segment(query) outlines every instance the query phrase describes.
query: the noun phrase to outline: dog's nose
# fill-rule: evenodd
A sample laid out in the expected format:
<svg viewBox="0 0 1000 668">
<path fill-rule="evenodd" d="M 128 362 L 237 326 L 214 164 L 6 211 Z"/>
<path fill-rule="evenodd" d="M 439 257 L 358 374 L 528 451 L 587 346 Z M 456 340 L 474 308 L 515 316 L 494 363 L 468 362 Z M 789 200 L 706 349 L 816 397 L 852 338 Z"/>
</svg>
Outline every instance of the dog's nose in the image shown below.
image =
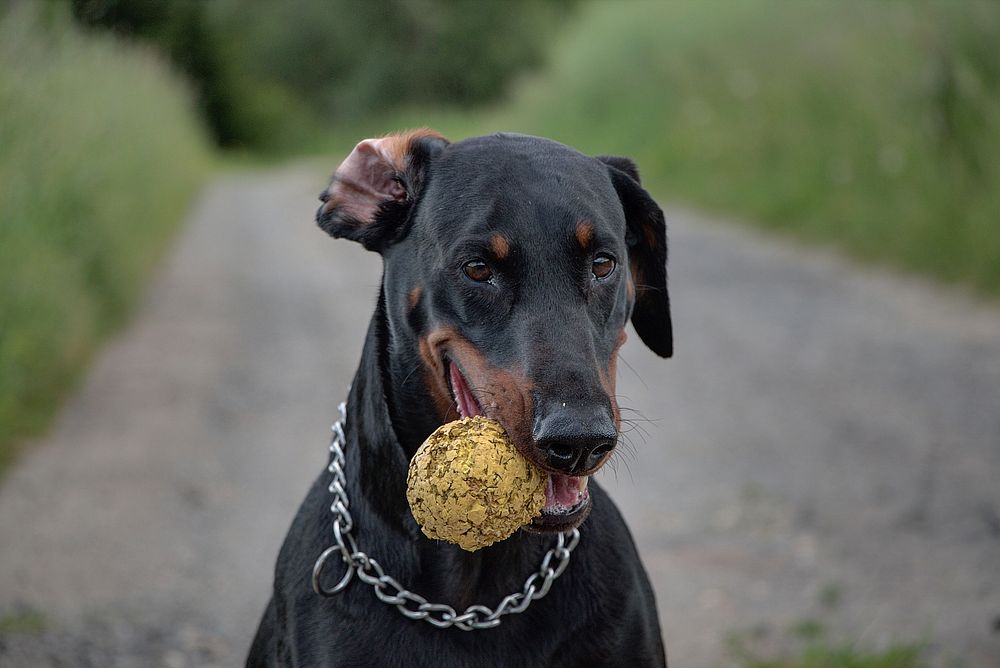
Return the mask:
<svg viewBox="0 0 1000 668">
<path fill-rule="evenodd" d="M 616 445 L 617 431 L 607 409 L 561 408 L 551 412 L 537 420 L 534 431 L 535 444 L 540 454 L 549 466 L 568 475 L 576 475 L 594 468 Z"/>
</svg>

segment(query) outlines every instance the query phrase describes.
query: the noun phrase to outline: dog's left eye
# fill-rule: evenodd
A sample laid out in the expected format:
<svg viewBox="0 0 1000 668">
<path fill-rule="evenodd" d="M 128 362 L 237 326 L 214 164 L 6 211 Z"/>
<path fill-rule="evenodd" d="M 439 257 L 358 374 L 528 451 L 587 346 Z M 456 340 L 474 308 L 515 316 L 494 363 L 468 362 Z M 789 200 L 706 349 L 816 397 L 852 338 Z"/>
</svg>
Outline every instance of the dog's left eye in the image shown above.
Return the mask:
<svg viewBox="0 0 1000 668">
<path fill-rule="evenodd" d="M 491 280 L 493 275 L 489 266 L 485 263 L 479 260 L 473 260 L 463 264 L 463 272 L 471 279 L 477 282 L 487 282 Z"/>
<path fill-rule="evenodd" d="M 591 270 L 594 277 L 598 280 L 606 278 L 613 272 L 616 266 L 616 261 L 608 254 L 602 253 L 595 256 L 592 262 Z"/>
</svg>

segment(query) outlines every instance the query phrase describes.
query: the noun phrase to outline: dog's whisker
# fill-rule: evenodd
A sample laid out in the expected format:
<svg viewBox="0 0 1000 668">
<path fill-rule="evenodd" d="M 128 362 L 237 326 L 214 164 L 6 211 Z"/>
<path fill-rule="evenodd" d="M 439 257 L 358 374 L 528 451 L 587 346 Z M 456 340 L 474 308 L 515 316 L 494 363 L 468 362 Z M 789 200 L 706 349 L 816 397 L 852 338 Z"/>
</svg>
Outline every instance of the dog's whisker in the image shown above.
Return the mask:
<svg viewBox="0 0 1000 668">
<path fill-rule="evenodd" d="M 637 449 L 634 444 L 630 435 L 628 434 L 622 434 L 621 451 L 616 450 L 620 456 L 628 455 L 629 456 L 635 458 L 637 453 Z"/>
<path fill-rule="evenodd" d="M 619 411 L 624 411 L 635 414 L 636 417 L 631 417 L 628 419 L 636 420 L 640 420 L 644 422 L 658 422 L 662 420 L 662 418 L 647 418 L 641 410 L 619 404 Z"/>
<path fill-rule="evenodd" d="M 614 476 L 616 484 L 618 481 L 618 474 L 617 463 L 616 459 L 613 455 L 608 461 L 607 464 L 612 472 Z"/>
<path fill-rule="evenodd" d="M 637 416 L 633 416 L 621 417 L 621 421 L 631 423 L 646 422 L 650 421 L 642 416 L 642 414 L 637 411 L 629 411 L 637 414 Z"/>
<path fill-rule="evenodd" d="M 614 449 L 610 461 L 614 461 L 622 463 L 631 475 L 631 471 L 629 463 L 632 460 L 637 461 L 637 450 L 629 437 L 625 437 L 622 441 L 619 448 Z"/>
<path fill-rule="evenodd" d="M 616 452 L 609 459 L 606 466 L 610 469 L 614 477 L 616 484 L 619 482 L 619 464 L 625 465 L 624 466 L 629 475 L 630 481 L 634 486 L 635 481 L 627 458 Z"/>
<path fill-rule="evenodd" d="M 622 419 L 622 424 L 628 425 L 628 430 L 622 433 L 627 433 L 638 432 L 643 438 L 643 443 L 649 438 L 650 434 L 640 422 L 627 419 Z"/>
<path fill-rule="evenodd" d="M 635 481 L 633 473 L 627 459 L 622 459 L 622 461 L 625 466 L 627 472 L 628 472 L 631 484 L 635 486 Z"/>
<path fill-rule="evenodd" d="M 649 439 L 650 433 L 642 425 L 636 424 L 631 424 L 628 433 L 630 434 L 635 433 L 641 436 L 643 444 Z"/>
<path fill-rule="evenodd" d="M 647 391 L 649 390 L 648 386 L 637 371 L 623 356 L 620 351 L 617 354 L 618 358 L 636 377 L 643 385 Z"/>
<path fill-rule="evenodd" d="M 640 410 L 624 404 L 621 402 L 630 402 L 633 400 L 627 395 L 617 393 L 614 395 L 616 402 L 620 403 L 619 404 L 619 408 L 622 410 L 628 410 L 642 415 L 642 412 Z"/>
<path fill-rule="evenodd" d="M 404 378 L 400 386 L 404 388 L 407 382 L 413 375 L 417 371 L 424 365 L 418 363 Z"/>
</svg>

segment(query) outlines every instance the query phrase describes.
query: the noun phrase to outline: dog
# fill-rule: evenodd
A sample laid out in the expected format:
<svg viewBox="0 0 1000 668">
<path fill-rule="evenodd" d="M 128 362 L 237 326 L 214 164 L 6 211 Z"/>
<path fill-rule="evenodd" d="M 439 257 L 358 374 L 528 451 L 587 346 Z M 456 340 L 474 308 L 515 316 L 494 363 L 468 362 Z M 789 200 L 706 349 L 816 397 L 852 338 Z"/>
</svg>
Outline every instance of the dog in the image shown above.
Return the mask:
<svg viewBox="0 0 1000 668">
<path fill-rule="evenodd" d="M 277 560 L 273 591 L 248 656 L 247 666 L 666 666 L 654 595 L 628 529 L 610 498 L 590 476 L 606 464 L 616 445 L 622 421 L 615 393 L 617 355 L 629 320 L 642 341 L 662 358 L 672 356 L 673 341 L 666 273 L 667 241 L 663 212 L 641 185 L 635 164 L 625 157 L 591 157 L 551 140 L 516 134 L 496 134 L 453 143 L 427 129 L 362 140 L 335 172 L 317 213 L 317 224 L 332 237 L 354 240 L 383 257 L 381 289 L 346 403 L 341 469 L 335 463 L 316 480 L 294 519 Z M 479 413 L 500 423 L 519 452 L 549 476 L 543 513 L 509 538 L 473 553 L 423 536 L 405 500 L 408 463 L 422 442 L 441 424 Z M 362 567 L 351 583 L 348 562 Z M 341 478 L 344 496 L 330 496 Z M 334 533 L 349 545 L 342 554 Z M 577 527 L 580 541 L 569 558 Z"/>
</svg>

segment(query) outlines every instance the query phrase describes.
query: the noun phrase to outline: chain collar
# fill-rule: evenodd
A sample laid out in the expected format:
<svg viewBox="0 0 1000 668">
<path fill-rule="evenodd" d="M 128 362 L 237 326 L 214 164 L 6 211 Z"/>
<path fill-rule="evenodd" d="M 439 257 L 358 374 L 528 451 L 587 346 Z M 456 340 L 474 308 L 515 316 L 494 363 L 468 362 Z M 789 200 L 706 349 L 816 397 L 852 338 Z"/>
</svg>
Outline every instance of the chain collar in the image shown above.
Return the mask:
<svg viewBox="0 0 1000 668">
<path fill-rule="evenodd" d="M 323 551 L 314 564 L 311 584 L 318 595 L 331 597 L 346 589 L 356 572 L 361 581 L 373 587 L 376 597 L 384 603 L 396 606 L 400 613 L 411 619 L 422 620 L 440 628 L 456 627 L 465 631 L 493 628 L 499 625 L 504 615 L 521 613 L 535 600 L 543 598 L 548 592 L 554 580 L 562 574 L 569 564 L 571 553 L 580 541 L 579 529 L 559 534 L 555 546 L 547 551 L 538 570 L 528 577 L 521 590 L 508 595 L 493 609 L 483 605 L 471 605 L 461 614 L 447 604 L 429 602 L 423 597 L 405 589 L 395 579 L 384 572 L 379 562 L 359 549 L 352 533 L 354 527 L 346 486 L 344 449 L 347 445 L 343 426 L 346 421 L 346 405 L 342 403 L 337 407 L 341 418 L 332 426 L 333 434 L 330 446 L 331 460 L 328 470 L 333 476 L 328 489 L 334 498 L 330 508 L 334 516 L 334 532 L 335 544 Z M 331 588 L 324 587 L 321 578 L 330 556 L 339 555 L 347 570 L 337 584 Z"/>
</svg>

